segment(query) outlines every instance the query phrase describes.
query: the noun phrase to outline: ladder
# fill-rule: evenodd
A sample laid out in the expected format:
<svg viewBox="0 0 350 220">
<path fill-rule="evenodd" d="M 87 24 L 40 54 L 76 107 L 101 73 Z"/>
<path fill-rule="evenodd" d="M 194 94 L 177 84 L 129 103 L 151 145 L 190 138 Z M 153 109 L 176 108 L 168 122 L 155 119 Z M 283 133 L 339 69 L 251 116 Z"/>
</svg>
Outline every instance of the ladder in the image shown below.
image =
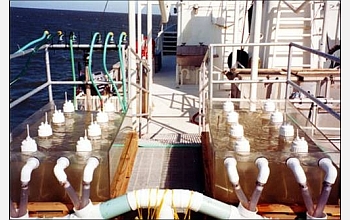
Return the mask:
<svg viewBox="0 0 350 220">
<path fill-rule="evenodd" d="M 225 22 L 223 29 L 224 34 L 223 35 L 223 42 L 226 44 L 231 44 L 235 41 L 235 36 L 234 32 L 236 24 L 235 25 L 236 2 L 234 1 L 222 1 L 222 9 L 224 14 Z M 228 62 L 227 62 L 229 54 L 235 50 L 235 48 L 229 47 L 223 47 L 224 51 L 223 60 L 222 59 L 223 64 L 222 65 L 223 69 L 228 68 Z"/>
<path fill-rule="evenodd" d="M 275 29 L 273 37 L 273 43 L 288 43 L 292 42 L 309 47 L 311 47 L 311 37 L 313 36 L 312 25 L 315 18 L 313 16 L 313 1 L 308 0 L 304 1 L 294 1 L 280 0 L 277 7 Z M 269 68 L 284 68 L 287 66 L 288 48 L 276 47 L 272 47 L 272 56 L 271 63 L 269 63 Z M 293 54 L 293 59 L 296 59 L 296 66 L 292 63 L 293 67 L 304 68 L 311 68 L 311 59 L 309 54 L 309 58 L 305 57 L 305 52 L 295 51 Z"/>
</svg>

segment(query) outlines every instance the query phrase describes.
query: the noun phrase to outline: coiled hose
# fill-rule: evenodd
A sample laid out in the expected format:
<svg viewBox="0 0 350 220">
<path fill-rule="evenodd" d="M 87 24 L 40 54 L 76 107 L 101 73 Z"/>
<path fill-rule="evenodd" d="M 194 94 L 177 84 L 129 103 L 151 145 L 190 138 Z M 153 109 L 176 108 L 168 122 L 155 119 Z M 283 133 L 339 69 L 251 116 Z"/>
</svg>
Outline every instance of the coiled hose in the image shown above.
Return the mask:
<svg viewBox="0 0 350 220">
<path fill-rule="evenodd" d="M 112 82 L 112 85 L 114 89 L 115 90 L 119 100 L 120 104 L 122 107 L 122 112 L 125 113 L 126 111 L 126 107 L 123 101 L 122 100 L 115 83 L 109 73 L 106 66 L 106 60 L 107 48 L 110 37 L 113 37 L 114 34 L 111 32 L 109 32 L 106 37 L 104 46 L 103 57 L 103 65 L 105 73 L 107 76 L 110 82 Z"/>
</svg>

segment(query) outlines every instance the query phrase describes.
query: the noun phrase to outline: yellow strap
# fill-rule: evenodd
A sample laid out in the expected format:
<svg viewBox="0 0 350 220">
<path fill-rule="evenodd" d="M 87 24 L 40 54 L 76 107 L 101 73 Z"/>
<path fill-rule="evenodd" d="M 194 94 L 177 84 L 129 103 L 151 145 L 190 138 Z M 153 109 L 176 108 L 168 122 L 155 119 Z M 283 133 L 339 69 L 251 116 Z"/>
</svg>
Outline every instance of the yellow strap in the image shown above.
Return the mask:
<svg viewBox="0 0 350 220">
<path fill-rule="evenodd" d="M 191 209 L 190 208 L 192 201 L 193 194 L 194 194 L 192 190 L 190 196 L 190 197 L 188 205 L 186 209 L 186 212 L 184 218 L 185 220 L 187 217 L 188 214 L 188 219 L 190 219 L 190 213 Z"/>
<path fill-rule="evenodd" d="M 157 209 L 158 199 L 158 189 L 157 187 L 156 196 L 156 202 L 154 206 L 154 211 L 153 211 L 151 219 L 154 219 L 155 214 Z"/>
<path fill-rule="evenodd" d="M 151 198 L 151 189 L 149 189 L 149 195 L 148 206 L 148 210 L 147 219 L 150 219 L 151 208 L 150 204 Z"/>
<path fill-rule="evenodd" d="M 179 217 L 177 212 L 176 207 L 174 204 L 174 190 L 172 190 L 172 207 L 174 211 L 174 219 L 179 219 Z"/>
<path fill-rule="evenodd" d="M 134 194 L 135 194 L 136 206 L 138 212 L 138 216 L 140 220 L 144 219 L 142 217 L 142 210 L 141 210 L 139 205 L 138 202 L 137 196 L 137 192 L 135 189 Z"/>
<path fill-rule="evenodd" d="M 168 190 L 169 189 L 166 189 L 162 197 L 162 201 L 161 199 L 160 204 L 157 208 L 156 215 L 156 219 L 159 219 L 159 214 L 161 209 L 163 205 L 165 196 Z"/>
</svg>

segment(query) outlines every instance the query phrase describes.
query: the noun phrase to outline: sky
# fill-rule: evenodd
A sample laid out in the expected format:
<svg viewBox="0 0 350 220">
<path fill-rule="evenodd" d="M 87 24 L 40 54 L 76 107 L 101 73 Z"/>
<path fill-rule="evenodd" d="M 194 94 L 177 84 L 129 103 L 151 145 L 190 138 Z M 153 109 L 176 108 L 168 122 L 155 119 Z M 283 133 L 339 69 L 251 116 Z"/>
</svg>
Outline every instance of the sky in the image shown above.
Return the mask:
<svg viewBox="0 0 350 220">
<path fill-rule="evenodd" d="M 35 1 L 29 0 L 25 1 L 15 0 L 11 0 L 10 3 L 10 7 L 38 8 L 46 9 L 73 10 L 91 11 L 102 12 L 107 12 L 128 13 L 128 1 L 111 0 L 85 1 L 77 0 L 65 1 L 59 0 L 61 1 Z M 157 8 L 153 7 L 153 13 L 158 12 L 154 10 Z M 159 1 L 154 1 L 157 2 Z"/>
</svg>

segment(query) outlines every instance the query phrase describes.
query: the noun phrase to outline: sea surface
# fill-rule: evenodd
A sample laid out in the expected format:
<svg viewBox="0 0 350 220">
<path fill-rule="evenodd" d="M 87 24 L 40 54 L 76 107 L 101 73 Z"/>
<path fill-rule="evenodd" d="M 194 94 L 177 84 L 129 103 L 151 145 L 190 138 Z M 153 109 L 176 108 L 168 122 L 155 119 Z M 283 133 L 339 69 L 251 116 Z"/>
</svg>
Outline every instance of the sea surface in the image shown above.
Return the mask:
<svg viewBox="0 0 350 220">
<path fill-rule="evenodd" d="M 61 31 L 65 34 L 63 38 L 69 45 L 69 35 L 74 32 L 80 44 L 91 44 L 94 33 L 98 32 L 101 34 L 103 43 L 108 32 L 113 32 L 114 36 L 114 40 L 118 43 L 120 34 L 124 32 L 128 33 L 128 13 L 93 12 L 62 10 L 34 9 L 9 7 L 10 23 L 9 22 L 10 33 L 10 55 L 31 42 L 43 36 L 45 30 L 54 36 L 51 43 L 58 43 L 57 31 Z M 10 60 L 10 100 L 14 100 L 40 85 L 46 81 L 46 73 L 45 52 L 42 50 L 32 54 Z M 10 131 L 35 112 L 48 102 L 47 90 L 46 89 L 25 101 L 25 107 L 16 106 L 10 110 Z M 52 80 L 72 80 L 73 74 L 70 50 L 50 50 L 50 69 Z M 64 100 L 66 91 L 68 99 L 72 99 L 73 90 L 67 86 L 53 86 L 54 99 Z M 92 72 L 96 71 L 103 70 L 102 51 L 94 53 L 92 67 Z M 112 65 L 119 61 L 117 50 L 107 52 L 107 68 L 112 68 Z M 155 38 L 160 28 L 161 21 L 160 15 L 153 15 L 152 19 L 153 27 L 152 37 Z M 83 52 L 76 51 L 74 54 L 75 62 L 74 70 L 76 74 L 78 71 L 78 63 L 83 61 Z M 145 13 L 142 18 L 142 34 L 147 35 L 147 16 Z M 176 17 L 171 17 L 169 25 L 174 24 Z"/>
</svg>

